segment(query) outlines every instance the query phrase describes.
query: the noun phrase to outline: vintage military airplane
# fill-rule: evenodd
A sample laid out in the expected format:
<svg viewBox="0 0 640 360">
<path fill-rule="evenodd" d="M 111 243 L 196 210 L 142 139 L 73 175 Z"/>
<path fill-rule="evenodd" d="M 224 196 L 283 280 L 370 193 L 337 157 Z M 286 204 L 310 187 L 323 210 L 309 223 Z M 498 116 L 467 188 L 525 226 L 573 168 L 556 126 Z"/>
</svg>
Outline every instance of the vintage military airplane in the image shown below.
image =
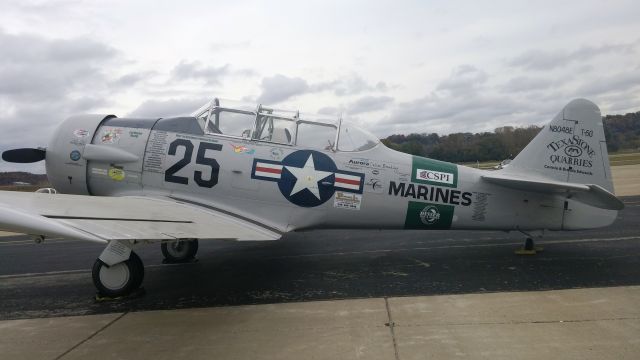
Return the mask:
<svg viewBox="0 0 640 360">
<path fill-rule="evenodd" d="M 269 108 L 224 107 L 216 98 L 188 117 L 137 119 L 121 118 L 111 115 L 85 115 L 68 118 L 57 129 L 46 148 L 5 150 L 3 160 L 17 162 L 46 161 L 47 177 L 58 194 L 42 193 L 0 192 L 0 229 L 33 235 L 38 242 L 52 236 L 92 241 L 107 244 L 93 266 L 93 282 L 101 294 L 113 297 L 127 294 L 141 286 L 145 267 L 133 250 L 145 244 L 160 242 L 166 260 L 184 261 L 196 255 L 199 239 L 273 240 L 288 232 L 324 228 L 364 229 L 466 229 L 519 231 L 528 236 L 527 247 L 533 244 L 527 232 L 541 230 L 571 230 L 595 228 L 610 225 L 624 205 L 614 194 L 600 110 L 595 104 L 580 98 L 569 103 L 504 170 L 486 171 L 402 153 L 386 148 L 378 139 L 353 125 Z"/>
</svg>

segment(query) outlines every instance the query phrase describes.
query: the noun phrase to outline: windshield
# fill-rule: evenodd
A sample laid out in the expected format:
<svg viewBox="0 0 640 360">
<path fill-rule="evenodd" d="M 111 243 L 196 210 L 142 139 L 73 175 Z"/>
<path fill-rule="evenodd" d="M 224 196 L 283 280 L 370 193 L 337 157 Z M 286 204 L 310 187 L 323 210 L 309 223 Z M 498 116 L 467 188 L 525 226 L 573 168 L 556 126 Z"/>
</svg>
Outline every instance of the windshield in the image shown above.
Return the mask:
<svg viewBox="0 0 640 360">
<path fill-rule="evenodd" d="M 377 137 L 367 131 L 347 123 L 347 124 L 344 123 L 341 125 L 338 143 L 338 150 L 348 152 L 362 151 L 370 149 L 376 146 L 380 141 Z"/>
<path fill-rule="evenodd" d="M 334 125 L 321 123 L 309 122 L 306 121 L 298 123 L 296 140 L 296 144 L 303 147 L 320 150 L 333 150 L 336 136 L 337 127 Z"/>
<path fill-rule="evenodd" d="M 302 147 L 321 150 L 334 150 L 351 152 L 367 150 L 376 146 L 379 142 L 378 138 L 364 130 L 347 123 L 342 123 L 337 147 L 335 144 L 339 119 L 331 120 L 321 116 L 271 108 L 260 105 L 254 108 L 246 104 L 239 106 L 237 102 L 224 100 L 224 104 L 217 98 L 209 102 L 192 114 L 200 120 L 205 133 L 228 136 L 287 145 L 296 145 Z"/>
</svg>

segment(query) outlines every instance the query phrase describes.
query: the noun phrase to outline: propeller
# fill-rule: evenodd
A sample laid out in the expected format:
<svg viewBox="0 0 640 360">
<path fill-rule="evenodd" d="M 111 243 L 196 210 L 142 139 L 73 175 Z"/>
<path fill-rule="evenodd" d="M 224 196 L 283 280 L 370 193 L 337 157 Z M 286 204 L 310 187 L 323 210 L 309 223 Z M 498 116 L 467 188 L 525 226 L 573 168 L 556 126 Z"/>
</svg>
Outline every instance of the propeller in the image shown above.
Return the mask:
<svg viewBox="0 0 640 360">
<path fill-rule="evenodd" d="M 21 148 L 19 149 L 15 149 L 4 151 L 2 154 L 2 159 L 5 161 L 15 163 L 31 163 L 40 161 L 45 159 L 46 155 L 46 150 L 42 148 Z"/>
</svg>

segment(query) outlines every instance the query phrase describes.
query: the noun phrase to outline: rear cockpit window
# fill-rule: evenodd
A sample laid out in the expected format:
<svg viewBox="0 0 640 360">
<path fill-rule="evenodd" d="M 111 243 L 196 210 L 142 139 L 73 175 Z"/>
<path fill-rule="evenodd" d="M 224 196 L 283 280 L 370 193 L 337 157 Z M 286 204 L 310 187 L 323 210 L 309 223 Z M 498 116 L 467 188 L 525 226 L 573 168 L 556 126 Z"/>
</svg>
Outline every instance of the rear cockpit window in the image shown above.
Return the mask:
<svg viewBox="0 0 640 360">
<path fill-rule="evenodd" d="M 293 145 L 295 140 L 294 136 L 295 134 L 295 127 L 296 123 L 294 119 L 278 117 L 268 113 L 266 114 L 260 113 L 257 117 L 257 129 L 255 133 L 254 139 L 260 141 L 266 141 L 280 144 Z"/>
</svg>

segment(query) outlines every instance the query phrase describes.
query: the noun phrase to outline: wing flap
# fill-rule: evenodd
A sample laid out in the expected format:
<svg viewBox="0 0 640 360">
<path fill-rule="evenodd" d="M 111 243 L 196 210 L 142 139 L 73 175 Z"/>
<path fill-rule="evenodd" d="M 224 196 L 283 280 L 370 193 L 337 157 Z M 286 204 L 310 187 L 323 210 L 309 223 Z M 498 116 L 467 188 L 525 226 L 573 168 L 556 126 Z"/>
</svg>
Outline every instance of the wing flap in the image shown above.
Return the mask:
<svg viewBox="0 0 640 360">
<path fill-rule="evenodd" d="M 110 240 L 166 240 L 180 238 L 198 238 L 248 240 L 274 240 L 280 238 L 282 234 L 271 228 L 260 226 L 258 222 L 235 217 L 229 212 L 224 213 L 167 198 L 139 197 L 101 197 L 55 194 L 27 193 L 0 191 L 0 228 L 10 231 L 47 236 L 59 236 L 78 239 L 104 242 Z"/>
<path fill-rule="evenodd" d="M 545 193 L 551 193 L 566 194 L 573 199 L 595 207 L 611 210 L 620 210 L 624 208 L 623 202 L 610 192 L 598 185 L 594 184 L 578 184 L 545 179 L 541 179 L 527 178 L 510 175 L 500 174 L 489 174 L 481 176 L 483 180 L 506 187 L 520 190 Z"/>
<path fill-rule="evenodd" d="M 66 225 L 54 220 L 28 212 L 10 208 L 3 204 L 0 207 L 0 228 L 8 231 L 33 235 L 39 235 L 53 237 L 61 237 L 77 239 L 105 243 L 105 239 L 90 233 Z"/>
</svg>

